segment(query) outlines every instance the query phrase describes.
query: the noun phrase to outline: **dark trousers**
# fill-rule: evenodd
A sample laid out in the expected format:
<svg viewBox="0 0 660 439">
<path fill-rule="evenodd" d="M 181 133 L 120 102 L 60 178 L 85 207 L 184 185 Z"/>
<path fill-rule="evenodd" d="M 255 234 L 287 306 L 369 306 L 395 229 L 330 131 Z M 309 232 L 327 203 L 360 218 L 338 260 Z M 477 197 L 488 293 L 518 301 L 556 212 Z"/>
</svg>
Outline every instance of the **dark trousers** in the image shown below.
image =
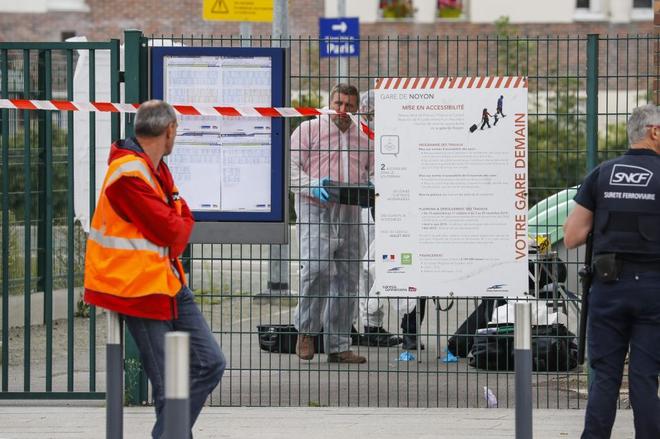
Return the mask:
<svg viewBox="0 0 660 439">
<path fill-rule="evenodd" d="M 139 349 L 141 362 L 152 385 L 152 394 L 157 418 L 151 434 L 154 439 L 160 439 L 163 435 L 165 393 L 164 395 L 165 363 L 164 350 L 165 334 L 170 331 L 182 331 L 190 333 L 190 428 L 194 424 L 208 396 L 220 381 L 226 366 L 225 358 L 207 323 L 194 300 L 193 294 L 185 285 L 176 296 L 178 307 L 178 319 L 165 321 L 124 316 L 127 326 Z"/>
<path fill-rule="evenodd" d="M 489 122 L 488 118 L 483 118 L 482 120 L 482 124 L 480 128 L 481 129 L 483 129 L 485 125 L 487 125 L 489 129 L 491 126 Z"/>
<path fill-rule="evenodd" d="M 416 306 L 408 313 L 403 316 L 401 323 L 401 328 L 403 331 L 404 335 L 407 334 L 413 335 L 417 334 L 416 310 Z M 422 298 L 420 301 L 420 326 L 424 318 L 426 305 L 426 299 Z"/>
<path fill-rule="evenodd" d="M 588 342 L 590 365 L 594 372 L 589 388 L 589 396 L 582 439 L 609 439 L 615 418 L 620 387 L 626 354 L 629 350 L 629 390 L 634 419 L 636 439 L 660 438 L 660 399 L 658 393 L 660 366 L 660 272 L 642 272 L 624 271 L 614 283 L 605 284 L 595 279 L 589 298 Z"/>
</svg>

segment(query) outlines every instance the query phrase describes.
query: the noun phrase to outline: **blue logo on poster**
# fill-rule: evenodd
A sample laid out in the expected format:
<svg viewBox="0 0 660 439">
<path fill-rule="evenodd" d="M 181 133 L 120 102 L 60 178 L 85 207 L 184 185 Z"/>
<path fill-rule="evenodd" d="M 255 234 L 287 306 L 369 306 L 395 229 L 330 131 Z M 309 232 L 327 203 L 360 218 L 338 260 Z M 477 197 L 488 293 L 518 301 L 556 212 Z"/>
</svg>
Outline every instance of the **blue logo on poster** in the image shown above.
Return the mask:
<svg viewBox="0 0 660 439">
<path fill-rule="evenodd" d="M 336 57 L 359 56 L 359 18 L 319 18 L 319 24 L 320 28 L 319 35 L 321 40 L 320 47 L 320 57 Z"/>
</svg>

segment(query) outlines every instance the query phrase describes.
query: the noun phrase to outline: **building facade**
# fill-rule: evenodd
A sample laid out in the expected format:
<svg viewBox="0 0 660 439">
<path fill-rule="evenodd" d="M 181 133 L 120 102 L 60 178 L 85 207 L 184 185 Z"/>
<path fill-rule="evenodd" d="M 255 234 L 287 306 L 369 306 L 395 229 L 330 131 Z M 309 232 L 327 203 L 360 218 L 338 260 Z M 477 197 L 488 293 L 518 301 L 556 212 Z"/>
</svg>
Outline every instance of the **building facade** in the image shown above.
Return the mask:
<svg viewBox="0 0 660 439">
<path fill-rule="evenodd" d="M 653 0 L 530 0 L 526 1 L 510 0 L 346 0 L 346 15 L 360 18 L 362 36 L 410 36 L 420 37 L 481 35 L 492 34 L 495 30 L 494 23 L 501 17 L 507 17 L 521 35 L 584 35 L 588 33 L 613 34 L 629 33 L 644 34 L 653 32 Z M 91 40 L 106 40 L 110 38 L 121 38 L 124 29 L 140 29 L 147 35 L 230 35 L 239 33 L 239 23 L 203 21 L 202 16 L 202 0 L 36 0 L 19 2 L 12 0 L 0 0 L 0 41 L 60 41 L 73 35 L 85 35 Z M 329 17 L 337 16 L 338 0 L 289 0 L 289 25 L 292 36 L 316 36 L 318 32 L 318 18 L 322 15 Z M 253 35 L 267 36 L 271 34 L 271 25 L 267 23 L 255 23 L 252 28 Z"/>
</svg>

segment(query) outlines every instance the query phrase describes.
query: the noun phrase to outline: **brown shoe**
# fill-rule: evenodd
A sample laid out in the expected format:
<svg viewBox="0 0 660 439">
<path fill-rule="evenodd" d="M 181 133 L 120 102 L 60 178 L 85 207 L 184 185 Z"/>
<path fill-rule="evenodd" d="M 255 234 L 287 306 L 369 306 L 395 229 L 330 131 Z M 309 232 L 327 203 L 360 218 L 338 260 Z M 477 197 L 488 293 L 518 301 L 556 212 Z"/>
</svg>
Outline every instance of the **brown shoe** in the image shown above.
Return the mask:
<svg viewBox="0 0 660 439">
<path fill-rule="evenodd" d="M 296 348 L 296 353 L 300 359 L 305 360 L 309 360 L 313 359 L 315 350 L 314 347 L 314 341 L 312 336 L 299 334 L 297 339 Z"/>
<path fill-rule="evenodd" d="M 338 363 L 355 364 L 359 364 L 366 363 L 367 359 L 365 357 L 358 355 L 351 350 L 343 352 L 337 353 L 332 353 L 328 354 L 327 362 L 332 363 Z"/>
</svg>

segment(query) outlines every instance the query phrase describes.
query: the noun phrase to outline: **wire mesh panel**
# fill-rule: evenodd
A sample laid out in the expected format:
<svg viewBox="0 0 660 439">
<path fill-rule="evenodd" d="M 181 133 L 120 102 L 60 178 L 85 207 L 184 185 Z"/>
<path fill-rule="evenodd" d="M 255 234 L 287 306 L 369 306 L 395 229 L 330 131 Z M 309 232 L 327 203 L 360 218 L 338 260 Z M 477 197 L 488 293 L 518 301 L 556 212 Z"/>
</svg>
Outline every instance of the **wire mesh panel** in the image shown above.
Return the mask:
<svg viewBox="0 0 660 439">
<path fill-rule="evenodd" d="M 487 389 L 491 390 L 502 408 L 514 405 L 512 339 L 513 301 L 473 298 L 368 301 L 372 261 L 365 250 L 374 232 L 370 210 L 353 211 L 351 206 L 342 206 L 325 218 L 314 201 L 308 202 L 321 176 L 341 174 L 341 160 L 315 160 L 309 146 L 310 141 L 330 157 L 343 147 L 362 165 L 373 166 L 373 146 L 362 137 L 330 141 L 324 126 L 335 122 L 294 120 L 291 125 L 291 161 L 318 167 L 302 179 L 292 168 L 292 219 L 290 245 L 273 250 L 274 246 L 196 245 L 192 247 L 190 282 L 200 304 L 230 361 L 227 373 L 211 402 L 217 405 L 455 407 L 488 407 Z M 595 37 L 518 37 L 505 34 L 499 36 L 467 38 L 362 38 L 359 58 L 320 58 L 318 38 L 294 38 L 282 40 L 197 37 L 169 38 L 190 46 L 288 46 L 291 53 L 291 105 L 334 108 L 332 89 L 338 82 L 354 85 L 360 95 L 370 90 L 376 77 L 426 77 L 520 75 L 528 77 L 530 202 L 536 223 L 529 231 L 550 243 L 549 249 L 533 246 L 529 266 L 529 289 L 534 298 L 534 399 L 536 408 L 575 408 L 585 406 L 587 371 L 575 363 L 579 308 L 577 271 L 583 258 L 582 249 L 568 251 L 563 245 L 561 227 L 568 212 L 567 204 L 548 205 L 548 197 L 577 185 L 593 163 L 618 154 L 626 148 L 625 121 L 633 107 L 649 102 L 653 78 L 652 55 L 658 36 Z M 374 323 L 398 338 L 411 336 L 409 323 L 424 316 L 416 331 L 424 350 L 410 350 L 416 359 L 402 362 L 403 345 L 379 339 L 385 345 L 377 347 L 365 332 L 374 324 L 363 317 L 382 311 L 382 321 Z M 317 353 L 308 362 L 295 355 L 297 313 L 308 312 L 316 321 L 311 332 Z M 367 360 L 364 364 L 329 363 L 324 336 L 353 341 L 350 349 Z M 319 328 L 333 319 L 324 313 L 350 313 L 333 318 L 350 322 L 339 335 Z M 368 124 L 373 108 L 361 107 L 358 112 Z M 302 298 L 305 294 L 322 308 L 311 310 Z M 595 44 L 597 59 L 587 59 L 588 44 Z M 588 74 L 596 74 L 596 89 L 588 90 Z M 346 268 L 338 282 L 332 283 L 339 264 Z M 346 307 L 328 299 L 346 297 Z M 588 97 L 598 104 L 589 115 Z M 454 363 L 447 355 L 448 349 L 459 357 Z M 624 387 L 621 406 L 628 406 Z M 310 268 L 316 265 L 317 277 L 310 276 Z M 501 324 L 485 329 L 494 318 Z M 326 233 L 342 229 L 354 232 Z M 360 313 L 358 308 L 376 308 Z M 586 129 L 593 128 L 591 141 Z M 366 147 L 367 155 L 357 154 Z"/>
<path fill-rule="evenodd" d="M 200 306 L 229 361 L 225 376 L 211 399 L 212 405 L 247 406 L 492 407 L 489 388 L 501 407 L 514 406 L 511 320 L 514 301 L 476 298 L 374 299 L 369 296 L 374 261 L 367 251 L 374 232 L 370 207 L 338 206 L 331 216 L 323 216 L 312 192 L 326 176 L 368 187 L 373 167 L 373 146 L 367 135 L 340 136 L 337 142 L 317 140 L 345 122 L 306 118 L 291 121 L 291 156 L 307 163 L 308 178 L 291 178 L 291 237 L 288 245 L 192 245 L 188 253 L 189 281 Z M 282 39 L 193 36 L 152 36 L 156 44 L 180 43 L 187 46 L 287 46 L 290 51 L 290 105 L 311 107 L 338 106 L 330 91 L 340 82 L 356 87 L 358 115 L 368 126 L 376 116 L 362 98 L 378 77 L 528 76 L 530 233 L 535 240 L 529 266 L 529 289 L 534 311 L 534 404 L 540 408 L 578 408 L 585 404 L 587 371 L 574 364 L 579 305 L 577 272 L 584 257 L 583 250 L 566 250 L 561 229 L 575 185 L 597 163 L 626 149 L 625 121 L 632 108 L 652 100 L 654 51 L 659 43 L 659 36 L 520 37 L 505 32 L 491 37 L 362 38 L 359 58 L 320 58 L 321 41 L 315 38 Z M 76 317 L 76 289 L 81 286 L 83 233 L 73 219 L 70 194 L 77 189 L 72 179 L 70 143 L 84 129 L 94 138 L 94 116 L 85 127 L 73 126 L 69 114 L 2 110 L 2 373 L 2 398 L 47 392 L 44 397 L 64 397 L 85 391 L 88 397 L 98 397 L 104 383 L 96 384 L 98 339 L 96 315 Z M 77 54 L 72 48 L 0 46 L 1 97 L 68 98 Z M 362 365 L 328 361 L 328 352 L 315 352 L 312 360 L 302 360 L 294 353 L 299 334 L 295 329 L 296 310 L 303 294 L 316 305 L 304 309 L 314 322 L 307 330 L 316 349 L 349 349 L 367 360 Z M 20 298 L 24 322 L 29 320 L 32 292 L 44 292 L 44 321 L 16 329 L 10 327 L 11 303 Z M 52 296 L 63 288 L 67 317 L 59 321 L 51 317 Z M 338 160 L 314 160 L 308 146 L 315 141 L 320 153 L 339 155 Z M 357 171 L 345 170 L 342 154 L 353 155 Z M 410 340 L 414 335 L 420 343 L 405 350 L 398 338 Z M 88 340 L 83 350 L 74 347 L 77 336 Z M 80 47 L 84 51 L 111 50 L 106 46 Z M 622 408 L 628 406 L 625 384 L 620 399 Z M 390 334 L 373 333 L 378 327 Z M 93 84 L 88 99 L 94 100 Z M 335 329 L 321 328 L 326 322 Z"/>
</svg>

